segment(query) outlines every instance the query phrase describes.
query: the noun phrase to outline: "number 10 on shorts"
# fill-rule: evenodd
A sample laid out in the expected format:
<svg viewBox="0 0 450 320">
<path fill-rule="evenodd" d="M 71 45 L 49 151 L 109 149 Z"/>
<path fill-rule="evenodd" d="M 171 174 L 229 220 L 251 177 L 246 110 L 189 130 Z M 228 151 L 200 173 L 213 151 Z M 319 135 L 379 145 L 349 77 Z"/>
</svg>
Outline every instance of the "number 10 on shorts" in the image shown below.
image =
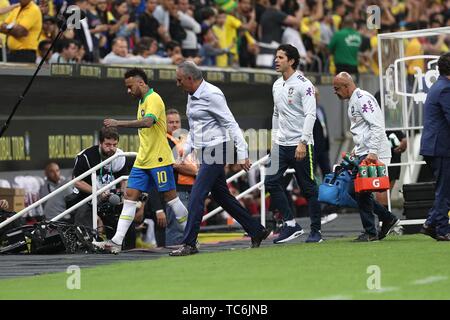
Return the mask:
<svg viewBox="0 0 450 320">
<path fill-rule="evenodd" d="M 158 185 L 159 184 L 165 184 L 167 181 L 167 175 L 166 171 L 161 171 L 157 172 Z"/>
</svg>

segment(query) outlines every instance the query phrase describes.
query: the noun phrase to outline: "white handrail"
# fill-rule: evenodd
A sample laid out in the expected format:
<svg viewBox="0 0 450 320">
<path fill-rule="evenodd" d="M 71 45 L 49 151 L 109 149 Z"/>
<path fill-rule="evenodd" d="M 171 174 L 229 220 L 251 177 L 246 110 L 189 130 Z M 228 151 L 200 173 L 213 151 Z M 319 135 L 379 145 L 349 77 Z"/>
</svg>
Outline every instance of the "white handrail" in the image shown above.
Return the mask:
<svg viewBox="0 0 450 320">
<path fill-rule="evenodd" d="M 57 221 L 61 219 L 61 218 L 75 210 L 92 199 L 94 194 L 92 192 L 92 194 L 82 200 L 76 204 L 67 209 L 63 212 L 51 219 L 51 221 Z M 108 184 L 104 186 L 96 192 L 96 196 L 108 190 L 113 186 L 122 181 L 128 179 L 128 176 L 121 176 Z"/>
<path fill-rule="evenodd" d="M 128 156 L 135 156 L 138 154 L 135 152 L 126 152 L 118 154 L 117 153 L 94 167 L 90 169 L 76 178 L 68 182 L 54 191 L 27 207 L 1 223 L 0 224 L 0 229 L 19 218 L 32 209 L 37 207 L 49 199 L 55 196 L 74 184 L 79 181 L 83 179 L 93 172 L 95 172 L 117 158 L 123 156 L 127 157 Z M 95 179 L 92 183 L 94 184 Z"/>
<path fill-rule="evenodd" d="M 260 190 L 260 197 L 261 201 L 260 206 L 260 217 L 261 223 L 265 228 L 266 226 L 266 220 L 265 193 L 265 181 L 266 169 L 264 165 L 260 163 L 259 167 L 260 171 L 260 181 L 261 185 Z"/>
<path fill-rule="evenodd" d="M 254 190 L 258 188 L 262 185 L 263 185 L 263 182 L 260 181 L 254 185 L 238 195 L 236 198 L 238 200 L 250 193 Z M 221 208 L 223 207 L 218 207 L 204 216 L 203 215 L 202 221 L 204 221 L 208 219 L 218 213 L 225 209 Z"/>
<path fill-rule="evenodd" d="M 269 159 L 269 155 L 267 155 L 253 163 L 250 169 L 250 170 L 262 164 L 265 164 Z M 238 172 L 231 177 L 226 180 L 227 184 L 238 179 L 238 178 L 247 173 L 245 170 L 242 170 Z"/>
<path fill-rule="evenodd" d="M 97 196 L 94 197 L 93 195 L 92 200 L 92 220 L 93 230 L 97 230 Z M 93 171 L 91 176 L 92 186 L 92 195 L 96 194 L 97 195 L 97 178 L 96 171 Z"/>
<path fill-rule="evenodd" d="M 252 164 L 251 169 L 257 166 L 259 167 L 261 174 L 261 181 L 252 186 L 248 189 L 238 195 L 236 198 L 238 200 L 250 193 L 255 189 L 260 188 L 261 198 L 260 210 L 261 224 L 265 227 L 265 190 L 264 183 L 265 173 L 265 169 L 264 165 L 269 159 L 269 155 L 267 155 Z M 202 221 L 206 221 L 207 220 L 218 213 L 224 210 L 222 207 L 219 207 L 203 216 Z M 238 178 L 247 173 L 245 170 L 241 170 L 226 180 L 227 184 L 238 179 Z M 295 169 L 287 169 L 284 175 L 295 172 Z"/>
<path fill-rule="evenodd" d="M 407 225 L 413 225 L 424 224 L 426 220 L 427 219 L 412 219 L 410 220 L 401 220 L 398 225 L 400 226 Z"/>
<path fill-rule="evenodd" d="M 0 229 L 24 215 L 25 213 L 38 206 L 52 197 L 57 195 L 70 186 L 83 179 L 90 174 L 95 178 L 97 170 L 121 156 L 135 156 L 138 154 L 134 152 L 125 152 L 120 154 L 116 154 L 97 165 L 54 191 L 11 217 L 0 224 Z M 97 204 L 97 195 L 98 195 L 108 190 L 113 186 L 122 181 L 128 179 L 128 176 L 121 176 L 98 190 L 96 190 L 95 183 L 93 183 L 92 193 L 84 199 L 53 218 L 51 221 L 58 221 L 64 216 L 70 213 L 92 199 L 93 207 L 93 226 L 96 227 L 97 221 L 97 214 L 96 210 Z M 265 189 L 264 185 L 265 171 L 265 166 L 264 166 L 269 159 L 269 155 L 267 155 L 252 164 L 251 169 L 257 167 L 260 169 L 261 177 L 261 181 L 257 183 L 238 195 L 235 199 L 239 200 L 256 189 L 260 188 L 261 198 L 260 196 L 261 203 L 260 208 L 261 224 L 265 225 Z M 402 220 L 399 225 L 406 225 L 421 224 L 425 222 L 424 218 L 415 220 Z M 205 221 L 223 210 L 223 207 L 219 207 L 203 216 L 202 221 Z M 241 170 L 225 181 L 229 183 L 238 179 L 238 178 L 247 173 L 245 170 Z M 295 172 L 295 169 L 289 169 L 284 173 L 286 174 Z M 94 178 L 92 181 L 96 181 Z"/>
</svg>

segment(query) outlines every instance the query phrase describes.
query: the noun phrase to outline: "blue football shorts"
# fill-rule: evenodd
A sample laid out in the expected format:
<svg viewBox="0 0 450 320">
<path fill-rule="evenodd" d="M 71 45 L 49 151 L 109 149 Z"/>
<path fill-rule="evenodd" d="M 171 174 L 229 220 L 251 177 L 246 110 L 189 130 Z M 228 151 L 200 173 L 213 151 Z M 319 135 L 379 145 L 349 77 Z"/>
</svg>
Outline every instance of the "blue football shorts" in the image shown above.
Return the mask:
<svg viewBox="0 0 450 320">
<path fill-rule="evenodd" d="M 127 186 L 129 188 L 139 190 L 142 192 L 148 192 L 151 190 L 156 188 L 160 192 L 164 192 L 176 189 L 174 174 L 172 164 L 167 166 L 160 167 L 149 169 L 144 169 L 133 167 L 130 173 Z"/>
</svg>

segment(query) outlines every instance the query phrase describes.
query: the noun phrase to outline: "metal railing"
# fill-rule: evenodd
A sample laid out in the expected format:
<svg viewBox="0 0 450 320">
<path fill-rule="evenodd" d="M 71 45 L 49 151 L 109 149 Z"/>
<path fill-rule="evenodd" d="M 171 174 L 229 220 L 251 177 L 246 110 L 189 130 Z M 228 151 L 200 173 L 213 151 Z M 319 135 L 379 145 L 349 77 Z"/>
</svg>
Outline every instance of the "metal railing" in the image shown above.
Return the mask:
<svg viewBox="0 0 450 320">
<path fill-rule="evenodd" d="M 11 217 L 0 224 L 0 229 L 19 218 L 29 211 L 37 207 L 46 201 L 60 193 L 91 174 L 91 181 L 96 181 L 96 171 L 113 161 L 117 158 L 123 156 L 136 156 L 136 152 L 126 152 L 124 153 L 116 154 L 97 165 L 54 191 Z M 93 219 L 92 221 L 94 230 L 97 228 L 97 196 L 102 193 L 108 190 L 116 184 L 128 179 L 128 176 L 121 176 L 108 184 L 97 190 L 96 183 L 92 183 L 92 193 L 81 201 L 62 212 L 55 217 L 50 221 L 56 221 L 80 207 L 87 202 L 92 201 Z M 264 183 L 266 166 L 265 166 L 269 159 L 269 154 L 252 164 L 250 171 L 257 167 L 260 171 L 260 181 L 246 190 L 239 194 L 236 198 L 238 200 L 257 189 L 260 190 L 260 213 L 261 225 L 266 226 L 266 217 L 265 196 L 266 192 Z M 401 220 L 399 225 L 415 225 L 424 223 L 426 219 L 418 219 L 414 220 Z M 224 210 L 221 206 L 203 216 L 202 221 L 205 221 Z M 229 183 L 248 173 L 244 170 L 241 170 L 225 181 Z M 285 174 L 293 173 L 295 169 L 288 169 Z"/>
<path fill-rule="evenodd" d="M 0 224 L 0 229 L 21 217 L 29 211 L 39 206 L 46 201 L 62 192 L 68 188 L 73 186 L 76 182 L 80 181 L 89 175 L 91 175 L 92 187 L 92 194 L 78 203 L 51 220 L 56 221 L 65 215 L 71 212 L 90 200 L 92 200 L 93 220 L 93 228 L 97 229 L 97 196 L 110 188 L 114 185 L 113 182 L 117 181 L 116 183 L 128 178 L 127 176 L 123 176 L 117 179 L 98 190 L 96 182 L 97 180 L 97 170 L 98 170 L 119 157 L 125 156 L 136 156 L 137 152 L 126 152 L 122 153 L 117 153 L 74 179 L 68 182 L 62 186 L 14 215 L 1 223 Z"/>
<path fill-rule="evenodd" d="M 260 172 L 261 181 L 250 187 L 235 197 L 238 200 L 257 189 L 261 190 L 260 191 L 260 197 L 261 201 L 260 206 L 260 218 L 262 226 L 266 226 L 266 219 L 265 196 L 266 192 L 264 183 L 265 177 L 265 166 L 269 159 L 269 155 L 267 155 L 252 164 L 251 169 L 258 167 Z M 221 206 L 204 215 L 202 221 L 206 221 L 208 219 L 224 210 Z M 241 170 L 226 180 L 227 183 L 229 183 L 236 180 L 243 175 L 246 174 L 246 170 Z M 295 172 L 295 169 L 289 169 L 284 173 L 286 174 Z"/>
</svg>

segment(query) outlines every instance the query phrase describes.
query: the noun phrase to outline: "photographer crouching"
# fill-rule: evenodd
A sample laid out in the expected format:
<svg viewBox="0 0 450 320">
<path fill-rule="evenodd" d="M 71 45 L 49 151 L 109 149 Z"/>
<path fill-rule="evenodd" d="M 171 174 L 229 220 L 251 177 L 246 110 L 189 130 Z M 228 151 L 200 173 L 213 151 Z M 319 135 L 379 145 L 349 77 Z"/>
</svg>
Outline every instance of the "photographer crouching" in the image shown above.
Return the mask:
<svg viewBox="0 0 450 320">
<path fill-rule="evenodd" d="M 117 129 L 112 127 L 108 128 L 103 127 L 100 131 L 99 136 L 99 145 L 95 145 L 80 152 L 76 157 L 73 172 L 73 178 L 79 176 L 117 153 L 123 153 L 123 151 L 117 147 L 119 142 L 119 135 Z M 104 226 L 115 227 L 122 202 L 122 194 L 126 187 L 126 181 L 122 181 L 119 186 L 118 184 L 110 190 L 102 193 L 98 198 L 98 230 L 100 233 L 105 232 L 107 236 L 109 228 Z M 128 175 L 129 171 L 126 164 L 126 157 L 119 157 L 114 160 L 97 171 L 97 190 L 108 184 L 117 178 L 124 175 Z M 92 186 L 91 175 L 89 175 L 82 180 L 76 183 L 72 194 L 66 197 L 66 201 L 67 207 L 74 205 L 88 196 L 92 193 Z M 74 217 L 75 224 L 92 228 L 92 203 L 90 201 L 76 210 Z"/>
</svg>

